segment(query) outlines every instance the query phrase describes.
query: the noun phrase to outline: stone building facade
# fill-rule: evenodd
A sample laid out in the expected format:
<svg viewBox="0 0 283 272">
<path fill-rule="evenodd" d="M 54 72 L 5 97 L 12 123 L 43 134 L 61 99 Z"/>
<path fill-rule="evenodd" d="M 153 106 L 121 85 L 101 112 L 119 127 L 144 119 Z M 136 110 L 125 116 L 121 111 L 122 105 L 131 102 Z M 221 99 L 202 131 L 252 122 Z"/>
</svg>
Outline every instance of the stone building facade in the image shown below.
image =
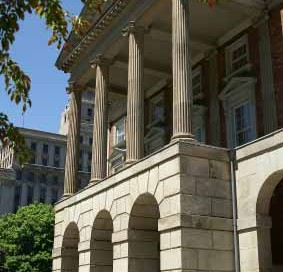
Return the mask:
<svg viewBox="0 0 283 272">
<path fill-rule="evenodd" d="M 64 171 L 66 152 L 66 136 L 68 133 L 69 122 L 68 118 L 69 110 L 69 103 L 62 113 L 59 134 L 46 132 L 32 129 L 20 128 L 20 131 L 25 138 L 27 145 L 31 150 L 33 154 L 29 162 L 22 167 L 19 165 L 15 159 L 13 150 L 5 148 L 0 148 L 0 216 L 8 213 L 15 212 L 19 207 L 30 204 L 34 202 L 40 202 L 54 204 L 63 194 Z M 90 177 L 92 150 L 93 116 L 93 108 L 94 98 L 93 93 L 86 91 L 82 97 L 81 120 L 81 130 L 80 141 L 81 145 L 79 155 L 79 165 L 78 188 L 81 189 L 86 186 Z"/>
<path fill-rule="evenodd" d="M 69 90 L 71 94 L 70 111 L 70 127 L 68 138 L 63 198 L 55 206 L 56 212 L 53 257 L 53 271 L 84 272 L 96 271 L 107 272 L 159 272 L 233 271 L 252 272 L 277 272 L 283 269 L 282 247 L 283 167 L 282 95 L 283 39 L 282 31 L 283 1 L 240 0 L 220 1 L 212 8 L 196 0 L 119 0 L 106 2 L 102 14 L 95 14 L 84 7 L 81 15 L 92 23 L 82 40 L 71 34 L 56 63 L 58 68 L 71 74 Z M 80 143 L 80 117 L 81 97 L 88 88 L 95 93 L 92 162 L 90 184 L 82 190 L 77 190 Z"/>
</svg>

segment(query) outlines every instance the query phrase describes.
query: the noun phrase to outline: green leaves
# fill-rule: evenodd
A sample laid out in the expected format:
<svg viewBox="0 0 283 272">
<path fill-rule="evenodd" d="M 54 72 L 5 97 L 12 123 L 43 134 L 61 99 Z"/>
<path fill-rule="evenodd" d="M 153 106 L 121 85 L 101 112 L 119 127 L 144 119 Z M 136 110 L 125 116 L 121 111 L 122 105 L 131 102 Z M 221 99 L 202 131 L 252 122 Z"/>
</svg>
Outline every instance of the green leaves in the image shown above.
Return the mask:
<svg viewBox="0 0 283 272">
<path fill-rule="evenodd" d="M 41 204 L 33 204 L 19 209 L 16 214 L 9 214 L 1 218 L 0 219 L 0 248 L 5 251 L 6 255 L 5 267 L 8 268 L 9 272 L 51 272 L 51 254 L 53 242 L 54 218 L 53 210 L 51 205 Z"/>
</svg>

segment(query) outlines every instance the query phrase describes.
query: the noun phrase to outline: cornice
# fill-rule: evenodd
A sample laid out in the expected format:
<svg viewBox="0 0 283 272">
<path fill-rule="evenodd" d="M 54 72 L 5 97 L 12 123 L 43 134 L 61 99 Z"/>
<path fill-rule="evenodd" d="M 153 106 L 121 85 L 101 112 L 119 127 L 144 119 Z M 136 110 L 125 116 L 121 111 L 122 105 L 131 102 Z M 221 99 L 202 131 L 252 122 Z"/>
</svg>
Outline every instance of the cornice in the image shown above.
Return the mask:
<svg viewBox="0 0 283 272">
<path fill-rule="evenodd" d="M 100 19 L 93 24 L 87 33 L 77 46 L 71 50 L 70 54 L 66 54 L 66 51 L 62 50 L 56 62 L 57 68 L 65 72 L 69 72 L 70 68 L 74 63 L 86 50 L 91 43 L 93 45 L 104 32 L 104 31 L 121 12 L 128 4 L 132 0 L 116 0 L 113 4 L 106 9 L 103 15 L 101 15 Z"/>
</svg>

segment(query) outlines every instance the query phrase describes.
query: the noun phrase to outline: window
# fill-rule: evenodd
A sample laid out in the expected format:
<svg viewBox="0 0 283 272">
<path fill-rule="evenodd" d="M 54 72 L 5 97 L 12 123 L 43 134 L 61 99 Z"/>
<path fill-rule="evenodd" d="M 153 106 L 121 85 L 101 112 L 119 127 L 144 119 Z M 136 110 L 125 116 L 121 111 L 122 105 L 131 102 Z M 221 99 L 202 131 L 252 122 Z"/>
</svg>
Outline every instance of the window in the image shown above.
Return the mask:
<svg viewBox="0 0 283 272">
<path fill-rule="evenodd" d="M 33 201 L 33 191 L 34 193 L 33 187 L 29 185 L 28 187 L 27 194 L 27 203 L 28 205 L 32 203 Z"/>
<path fill-rule="evenodd" d="M 43 153 L 48 153 L 49 146 L 47 145 L 49 144 L 43 144 Z"/>
<path fill-rule="evenodd" d="M 192 82 L 193 98 L 196 99 L 202 98 L 203 95 L 202 90 L 202 73 L 201 66 L 199 66 L 193 70 L 192 75 Z"/>
<path fill-rule="evenodd" d="M 16 185 L 15 189 L 14 198 L 14 211 L 15 213 L 20 205 L 21 199 L 21 193 L 22 189 L 21 185 Z"/>
<path fill-rule="evenodd" d="M 36 142 L 31 142 L 31 147 L 32 153 L 30 158 L 30 162 L 31 164 L 35 164 L 36 162 L 36 158 L 37 144 Z"/>
<path fill-rule="evenodd" d="M 53 166 L 55 167 L 59 167 L 60 165 L 60 159 L 55 157 L 54 160 L 54 162 Z"/>
<path fill-rule="evenodd" d="M 53 178 L 52 183 L 55 187 L 56 185 L 57 187 L 59 179 L 57 175 L 56 177 L 54 174 Z"/>
<path fill-rule="evenodd" d="M 91 136 L 89 139 L 89 145 L 92 146 L 93 142 L 93 138 Z"/>
<path fill-rule="evenodd" d="M 93 112 L 92 108 L 88 108 L 87 111 L 87 115 L 88 117 L 92 117 L 93 116 Z"/>
<path fill-rule="evenodd" d="M 250 103 L 246 103 L 242 105 L 234 108 L 234 124 L 235 130 L 234 129 L 235 136 L 234 134 L 235 144 L 237 146 L 242 145 L 252 140 L 252 135 L 251 114 L 251 107 Z"/>
<path fill-rule="evenodd" d="M 17 170 L 16 173 L 16 180 L 22 180 L 22 171 L 21 170 Z"/>
<path fill-rule="evenodd" d="M 245 36 L 240 39 L 227 48 L 226 59 L 227 76 L 235 73 L 239 71 L 243 68 L 249 63 L 248 40 L 246 36 Z"/>
<path fill-rule="evenodd" d="M 80 136 L 80 143 L 82 144 L 84 139 L 83 136 Z"/>
<path fill-rule="evenodd" d="M 197 141 L 205 143 L 206 139 L 206 117 L 207 107 L 206 107 L 202 105 L 198 105 L 194 104 L 192 108 L 193 109 L 192 120 L 192 125 L 193 133 Z"/>
<path fill-rule="evenodd" d="M 27 175 L 27 180 L 31 182 L 34 182 L 35 178 L 35 176 L 33 172 L 28 172 Z"/>
<path fill-rule="evenodd" d="M 219 96 L 223 103 L 225 114 L 226 132 L 227 130 L 227 143 L 229 148 L 231 148 L 248 143 L 256 138 L 256 123 L 255 96 L 255 87 L 256 79 L 252 77 L 237 77 L 229 79 L 231 80 L 224 89 Z"/>
<path fill-rule="evenodd" d="M 37 148 L 37 143 L 35 142 L 31 142 L 31 150 L 35 152 L 36 152 Z"/>
<path fill-rule="evenodd" d="M 61 149 L 60 146 L 55 146 L 55 155 L 59 156 L 60 154 Z"/>
<path fill-rule="evenodd" d="M 150 99 L 149 104 L 150 102 L 149 113 L 149 123 L 151 124 L 157 121 L 164 120 L 165 114 L 165 109 L 164 111 L 165 106 L 164 93 L 161 93 L 157 95 Z"/>
<path fill-rule="evenodd" d="M 116 129 L 115 142 L 116 145 L 124 141 L 125 139 L 125 119 L 123 118 L 122 120 L 118 121 L 115 125 Z"/>
<path fill-rule="evenodd" d="M 40 197 L 39 201 L 42 203 L 45 203 L 46 198 L 46 194 L 47 190 L 46 187 L 41 187 L 40 190 Z"/>
<path fill-rule="evenodd" d="M 47 184 L 47 175 L 45 174 L 41 174 L 39 178 L 39 182 L 45 184 Z"/>
<path fill-rule="evenodd" d="M 51 203 L 54 204 L 57 200 L 58 199 L 57 192 L 58 191 L 57 188 L 52 188 L 51 193 Z"/>
</svg>

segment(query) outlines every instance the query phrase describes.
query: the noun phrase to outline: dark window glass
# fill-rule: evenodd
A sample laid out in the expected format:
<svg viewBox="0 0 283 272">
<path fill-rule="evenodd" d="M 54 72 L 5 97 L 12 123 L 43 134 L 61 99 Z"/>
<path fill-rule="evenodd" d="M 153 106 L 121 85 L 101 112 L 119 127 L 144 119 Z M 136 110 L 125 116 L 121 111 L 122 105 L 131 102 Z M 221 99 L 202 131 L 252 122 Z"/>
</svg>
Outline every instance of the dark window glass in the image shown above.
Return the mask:
<svg viewBox="0 0 283 272">
<path fill-rule="evenodd" d="M 21 193 L 22 189 L 21 185 L 17 185 L 15 188 L 14 199 L 14 212 L 16 212 L 20 205 L 21 197 Z"/>
<path fill-rule="evenodd" d="M 83 136 L 80 136 L 80 143 L 83 143 Z"/>
<path fill-rule="evenodd" d="M 88 117 L 92 117 L 93 113 L 93 112 L 92 108 L 88 108 L 87 111 L 87 113 Z"/>
<path fill-rule="evenodd" d="M 28 186 L 27 202 L 28 205 L 32 203 L 33 201 L 33 187 L 32 186 Z"/>
<path fill-rule="evenodd" d="M 48 153 L 49 146 L 47 145 L 49 144 L 43 144 L 43 153 Z"/>
<path fill-rule="evenodd" d="M 58 162 L 60 162 L 58 158 L 54 158 L 54 167 L 59 167 L 60 165 L 60 163 Z"/>
<path fill-rule="evenodd" d="M 51 195 L 51 203 L 53 204 L 57 201 L 58 197 L 57 195 L 58 189 L 56 188 L 52 188 Z"/>
<path fill-rule="evenodd" d="M 45 187 L 41 187 L 40 190 L 40 201 L 41 203 L 45 203 L 46 197 L 46 191 L 47 191 Z"/>
<path fill-rule="evenodd" d="M 89 139 L 89 145 L 92 146 L 93 142 L 93 138 L 91 136 Z"/>
<path fill-rule="evenodd" d="M 40 177 L 39 182 L 45 184 L 47 184 L 47 178 L 46 174 L 41 174 Z"/>
<path fill-rule="evenodd" d="M 37 143 L 35 142 L 31 142 L 31 150 L 35 152 L 36 152 L 37 148 Z"/>
<path fill-rule="evenodd" d="M 53 185 L 58 185 L 59 178 L 57 177 L 59 176 L 53 176 Z"/>
<path fill-rule="evenodd" d="M 61 150 L 60 146 L 55 146 L 55 155 L 60 155 L 60 150 Z"/>
<path fill-rule="evenodd" d="M 22 171 L 18 170 L 17 169 L 16 176 L 16 180 L 21 180 L 22 178 Z"/>
<path fill-rule="evenodd" d="M 27 180 L 31 182 L 34 182 L 35 178 L 35 176 L 33 172 L 28 172 L 27 176 Z"/>
</svg>

